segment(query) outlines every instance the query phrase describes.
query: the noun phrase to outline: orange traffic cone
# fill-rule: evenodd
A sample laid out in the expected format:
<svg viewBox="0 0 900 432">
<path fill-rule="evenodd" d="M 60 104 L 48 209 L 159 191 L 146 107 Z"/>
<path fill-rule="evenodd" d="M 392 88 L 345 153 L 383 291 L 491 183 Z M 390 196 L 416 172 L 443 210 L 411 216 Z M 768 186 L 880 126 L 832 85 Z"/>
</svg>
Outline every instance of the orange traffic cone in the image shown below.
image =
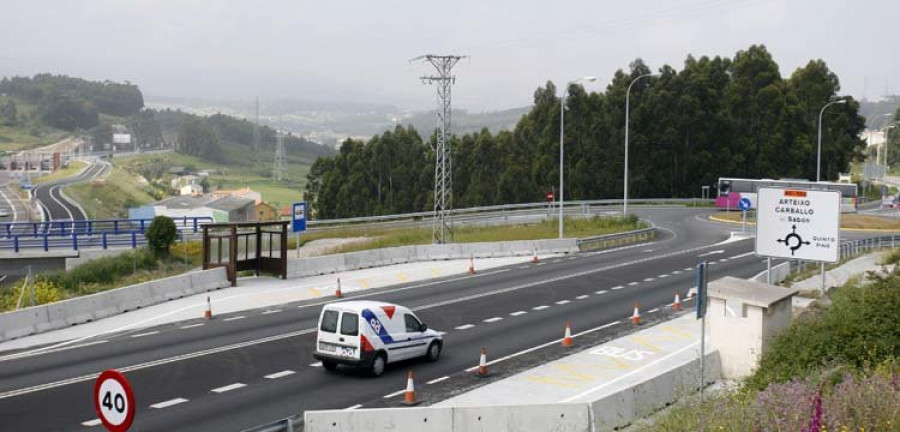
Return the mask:
<svg viewBox="0 0 900 432">
<path fill-rule="evenodd" d="M 482 347 L 480 354 L 480 359 L 477 374 L 480 377 L 486 377 L 488 374 L 486 360 L 486 349 Z"/>
<path fill-rule="evenodd" d="M 534 248 L 533 251 L 532 263 L 536 263 L 538 262 L 538 258 L 536 248 Z"/>
<path fill-rule="evenodd" d="M 681 310 L 682 307 L 679 294 L 677 290 L 675 293 L 675 297 L 673 305 L 673 309 L 676 310 Z"/>
<path fill-rule="evenodd" d="M 473 258 L 470 258 L 470 264 L 468 270 L 468 274 L 475 274 L 474 262 Z"/>
<path fill-rule="evenodd" d="M 413 405 L 416 403 L 415 396 L 413 377 L 413 373 L 411 368 L 408 373 L 407 387 L 405 393 L 404 404 L 409 405 Z"/>
<path fill-rule="evenodd" d="M 640 324 L 640 315 L 639 308 L 637 303 L 635 303 L 634 310 L 632 318 L 633 324 L 637 325 Z"/>
<path fill-rule="evenodd" d="M 335 292 L 335 296 L 338 298 L 342 298 L 342 294 L 341 287 L 340 278 L 337 279 L 337 284 Z"/>
<path fill-rule="evenodd" d="M 571 334 L 571 325 L 569 321 L 566 322 L 566 323 L 564 339 L 563 338 L 562 344 L 563 346 L 568 347 L 572 346 L 573 342 L 573 340 Z"/>
<path fill-rule="evenodd" d="M 204 317 L 208 319 L 212 319 L 211 304 L 210 298 L 208 295 L 207 300 L 207 305 L 208 305 L 207 309 L 204 313 Z"/>
</svg>

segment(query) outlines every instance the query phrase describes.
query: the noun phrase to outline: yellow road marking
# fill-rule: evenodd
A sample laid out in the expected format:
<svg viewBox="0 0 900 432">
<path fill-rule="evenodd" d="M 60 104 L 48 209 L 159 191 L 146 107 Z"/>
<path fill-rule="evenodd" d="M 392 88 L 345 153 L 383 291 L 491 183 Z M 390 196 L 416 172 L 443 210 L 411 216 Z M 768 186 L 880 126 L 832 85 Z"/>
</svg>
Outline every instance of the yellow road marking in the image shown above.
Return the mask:
<svg viewBox="0 0 900 432">
<path fill-rule="evenodd" d="M 403 273 L 399 273 L 395 276 L 402 282 L 407 282 L 408 280 L 408 279 Z"/>
<path fill-rule="evenodd" d="M 364 288 L 368 289 L 370 287 L 368 283 L 365 278 L 361 278 L 359 279 L 360 283 L 363 287 Z"/>
<path fill-rule="evenodd" d="M 310 286 L 309 290 L 313 295 L 314 297 L 318 297 L 322 296 L 322 293 L 318 289 L 311 287 Z"/>
<path fill-rule="evenodd" d="M 655 352 L 663 351 L 660 347 L 652 344 L 644 338 L 640 336 L 632 336 L 630 340 L 638 344 Z"/>
<path fill-rule="evenodd" d="M 672 333 L 680 337 L 680 338 L 689 340 L 695 337 L 690 333 L 680 329 L 668 326 L 664 326 L 660 328 L 664 331 Z"/>
</svg>

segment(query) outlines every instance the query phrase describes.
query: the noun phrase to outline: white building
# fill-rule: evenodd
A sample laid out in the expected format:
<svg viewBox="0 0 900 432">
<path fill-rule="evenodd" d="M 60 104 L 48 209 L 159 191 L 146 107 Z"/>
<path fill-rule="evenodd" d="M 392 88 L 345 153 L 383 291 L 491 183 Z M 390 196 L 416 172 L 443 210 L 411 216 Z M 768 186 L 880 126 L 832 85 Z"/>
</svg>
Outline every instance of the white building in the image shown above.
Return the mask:
<svg viewBox="0 0 900 432">
<path fill-rule="evenodd" d="M 865 129 L 861 135 L 861 138 L 867 143 L 867 147 L 875 145 L 881 145 L 885 143 L 885 135 L 884 131 Z"/>
</svg>

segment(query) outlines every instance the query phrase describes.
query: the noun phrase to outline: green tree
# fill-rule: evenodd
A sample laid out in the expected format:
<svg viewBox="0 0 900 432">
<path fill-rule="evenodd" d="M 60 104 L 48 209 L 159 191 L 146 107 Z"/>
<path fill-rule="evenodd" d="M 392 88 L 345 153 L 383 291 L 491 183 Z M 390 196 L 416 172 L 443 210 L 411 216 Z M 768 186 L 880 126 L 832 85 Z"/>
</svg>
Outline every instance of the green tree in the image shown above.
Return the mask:
<svg viewBox="0 0 900 432">
<path fill-rule="evenodd" d="M 7 99 L 5 103 L 0 106 L 0 125 L 11 126 L 16 126 L 18 121 L 17 120 L 18 113 L 16 103 L 11 99 Z"/>
<path fill-rule="evenodd" d="M 179 128 L 178 133 L 176 150 L 182 153 L 210 160 L 220 160 L 222 157 L 219 144 L 219 139 L 214 130 L 201 118 L 194 116 L 190 116 L 184 120 Z"/>
<path fill-rule="evenodd" d="M 175 241 L 178 235 L 177 229 L 175 223 L 171 218 L 164 216 L 155 216 L 145 234 L 148 241 L 148 247 L 158 256 L 167 256 L 169 253 L 169 248 Z"/>
</svg>

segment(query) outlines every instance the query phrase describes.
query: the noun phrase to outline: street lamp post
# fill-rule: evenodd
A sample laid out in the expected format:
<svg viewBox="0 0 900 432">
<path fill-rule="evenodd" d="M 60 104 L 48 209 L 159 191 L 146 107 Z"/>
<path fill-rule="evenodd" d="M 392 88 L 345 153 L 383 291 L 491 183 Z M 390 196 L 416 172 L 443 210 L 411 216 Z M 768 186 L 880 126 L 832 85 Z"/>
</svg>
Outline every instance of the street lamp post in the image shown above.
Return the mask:
<svg viewBox="0 0 900 432">
<path fill-rule="evenodd" d="M 564 235 L 563 209 L 564 193 L 563 171 L 564 167 L 564 122 L 565 100 L 569 87 L 574 84 L 583 80 L 585 81 L 592 82 L 598 78 L 591 76 L 588 77 L 581 77 L 571 81 L 565 86 L 562 93 L 560 107 L 560 136 L 559 177 L 559 238 L 562 239 Z"/>
<path fill-rule="evenodd" d="M 818 119 L 818 141 L 817 164 L 817 171 L 816 180 L 817 182 L 821 181 L 821 163 L 822 141 L 822 116 L 825 110 L 830 106 L 836 104 L 843 104 L 848 102 L 844 99 L 828 102 L 820 111 Z"/>
<path fill-rule="evenodd" d="M 630 101 L 630 90 L 635 83 L 642 78 L 653 76 L 655 74 L 647 73 L 639 76 L 633 79 L 627 88 L 626 97 L 625 134 L 625 144 L 624 167 L 624 182 L 623 213 L 623 217 L 627 217 L 628 190 L 629 154 L 629 123 Z"/>
</svg>

